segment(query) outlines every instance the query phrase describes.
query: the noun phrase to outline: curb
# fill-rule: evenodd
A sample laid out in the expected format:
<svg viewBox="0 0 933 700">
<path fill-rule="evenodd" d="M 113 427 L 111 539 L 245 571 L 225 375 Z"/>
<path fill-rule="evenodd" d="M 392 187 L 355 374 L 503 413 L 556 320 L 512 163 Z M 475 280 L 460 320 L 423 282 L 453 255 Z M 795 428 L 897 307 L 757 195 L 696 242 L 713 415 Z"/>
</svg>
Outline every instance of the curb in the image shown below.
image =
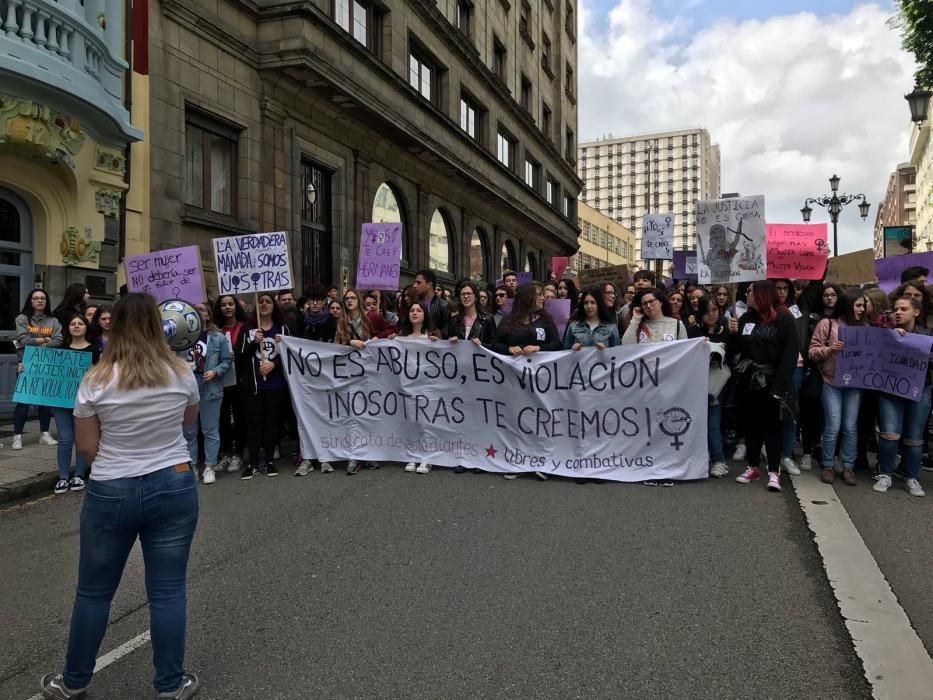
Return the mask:
<svg viewBox="0 0 933 700">
<path fill-rule="evenodd" d="M 21 499 L 43 495 L 52 491 L 58 479 L 57 471 L 43 473 L 0 486 L 0 504 L 6 504 Z"/>
</svg>

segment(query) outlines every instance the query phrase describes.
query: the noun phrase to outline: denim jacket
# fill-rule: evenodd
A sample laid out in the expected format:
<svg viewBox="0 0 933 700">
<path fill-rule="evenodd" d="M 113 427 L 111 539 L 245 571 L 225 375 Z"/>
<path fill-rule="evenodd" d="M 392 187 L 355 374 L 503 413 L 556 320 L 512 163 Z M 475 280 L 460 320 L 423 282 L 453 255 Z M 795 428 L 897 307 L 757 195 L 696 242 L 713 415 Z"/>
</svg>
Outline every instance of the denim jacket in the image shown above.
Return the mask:
<svg viewBox="0 0 933 700">
<path fill-rule="evenodd" d="M 571 349 L 575 343 L 579 343 L 584 347 L 593 347 L 597 342 L 601 342 L 607 347 L 613 347 L 620 344 L 619 330 L 616 324 L 601 321 L 593 330 L 585 321 L 570 321 L 565 333 L 564 344 L 564 349 Z"/>
<path fill-rule="evenodd" d="M 198 385 L 201 399 L 208 400 L 222 399 L 224 391 L 223 377 L 231 368 L 233 364 L 232 354 L 226 337 L 222 332 L 210 331 L 207 335 L 206 348 L 203 349 L 203 373 L 212 370 L 218 375 L 212 382 L 204 382 L 202 371 L 198 370 L 194 371 Z M 176 353 L 190 363 L 191 359 L 191 350 Z"/>
</svg>

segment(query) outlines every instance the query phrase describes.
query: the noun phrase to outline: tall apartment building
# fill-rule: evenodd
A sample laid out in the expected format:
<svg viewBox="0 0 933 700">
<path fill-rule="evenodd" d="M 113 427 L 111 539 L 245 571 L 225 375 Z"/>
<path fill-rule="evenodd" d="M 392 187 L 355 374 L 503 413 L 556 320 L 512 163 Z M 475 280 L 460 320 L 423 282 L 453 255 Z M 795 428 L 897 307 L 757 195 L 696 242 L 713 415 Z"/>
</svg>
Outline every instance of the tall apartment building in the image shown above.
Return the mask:
<svg viewBox="0 0 933 700">
<path fill-rule="evenodd" d="M 893 253 L 900 254 L 910 252 L 912 247 L 909 238 L 905 241 L 906 245 L 894 244 L 889 243 L 885 252 L 884 227 L 915 227 L 916 223 L 917 198 L 916 167 L 908 163 L 902 163 L 889 176 L 884 200 L 878 207 L 874 228 L 874 249 L 876 258 L 889 256 Z M 916 242 L 921 240 L 914 229 L 913 238 Z"/>
<path fill-rule="evenodd" d="M 402 280 L 410 280 L 417 269 L 430 266 L 447 285 L 462 276 L 494 281 L 505 267 L 546 275 L 551 257 L 571 255 L 576 249 L 578 180 L 575 169 L 577 118 L 577 0 L 306 0 L 150 0 L 151 99 L 151 227 L 148 238 L 134 242 L 141 249 L 200 244 L 206 267 L 211 268 L 210 241 L 212 237 L 258 231 L 287 230 L 297 288 L 312 282 L 354 284 L 361 224 L 371 221 L 400 221 L 403 225 Z"/>
<path fill-rule="evenodd" d="M 928 119 L 921 125 L 913 124 L 911 131 L 909 163 L 916 168 L 915 213 L 915 238 L 921 243 L 923 251 L 933 247 L 933 146 L 931 146 L 931 123 Z"/>
<path fill-rule="evenodd" d="M 699 128 L 619 138 L 608 138 L 579 144 L 577 171 L 583 182 L 581 201 L 634 231 L 636 240 L 635 258 L 643 265 L 640 255 L 642 219 L 647 212 L 675 212 L 675 249 L 692 249 L 695 244 L 695 202 L 720 197 L 720 147 L 710 141 L 709 131 Z"/>
</svg>

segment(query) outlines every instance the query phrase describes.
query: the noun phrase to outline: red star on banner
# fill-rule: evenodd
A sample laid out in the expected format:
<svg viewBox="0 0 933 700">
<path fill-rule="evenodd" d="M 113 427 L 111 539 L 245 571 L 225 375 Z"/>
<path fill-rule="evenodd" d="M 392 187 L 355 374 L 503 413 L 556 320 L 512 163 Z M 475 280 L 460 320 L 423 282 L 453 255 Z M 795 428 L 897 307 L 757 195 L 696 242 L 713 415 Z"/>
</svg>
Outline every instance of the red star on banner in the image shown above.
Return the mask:
<svg viewBox="0 0 933 700">
<path fill-rule="evenodd" d="M 487 458 L 491 458 L 489 457 L 495 458 L 497 451 L 494 447 L 495 446 L 490 445 L 486 450 L 486 454 Z"/>
</svg>

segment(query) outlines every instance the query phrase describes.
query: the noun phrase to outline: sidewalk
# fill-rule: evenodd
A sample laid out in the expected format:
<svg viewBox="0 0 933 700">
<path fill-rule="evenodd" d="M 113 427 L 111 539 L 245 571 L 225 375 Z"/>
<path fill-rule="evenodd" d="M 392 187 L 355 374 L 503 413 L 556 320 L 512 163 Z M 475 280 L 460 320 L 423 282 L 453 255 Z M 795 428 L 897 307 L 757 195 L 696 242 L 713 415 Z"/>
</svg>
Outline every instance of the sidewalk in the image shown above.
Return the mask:
<svg viewBox="0 0 933 700">
<path fill-rule="evenodd" d="M 23 439 L 23 449 L 15 451 L 11 449 L 12 439 L 12 423 L 0 424 L 0 441 L 4 445 L 0 451 L 0 505 L 25 497 L 40 495 L 51 491 L 57 479 L 56 446 L 38 445 L 39 431 L 38 421 L 32 420 L 27 423 Z M 54 422 L 51 434 L 55 435 Z"/>
</svg>

